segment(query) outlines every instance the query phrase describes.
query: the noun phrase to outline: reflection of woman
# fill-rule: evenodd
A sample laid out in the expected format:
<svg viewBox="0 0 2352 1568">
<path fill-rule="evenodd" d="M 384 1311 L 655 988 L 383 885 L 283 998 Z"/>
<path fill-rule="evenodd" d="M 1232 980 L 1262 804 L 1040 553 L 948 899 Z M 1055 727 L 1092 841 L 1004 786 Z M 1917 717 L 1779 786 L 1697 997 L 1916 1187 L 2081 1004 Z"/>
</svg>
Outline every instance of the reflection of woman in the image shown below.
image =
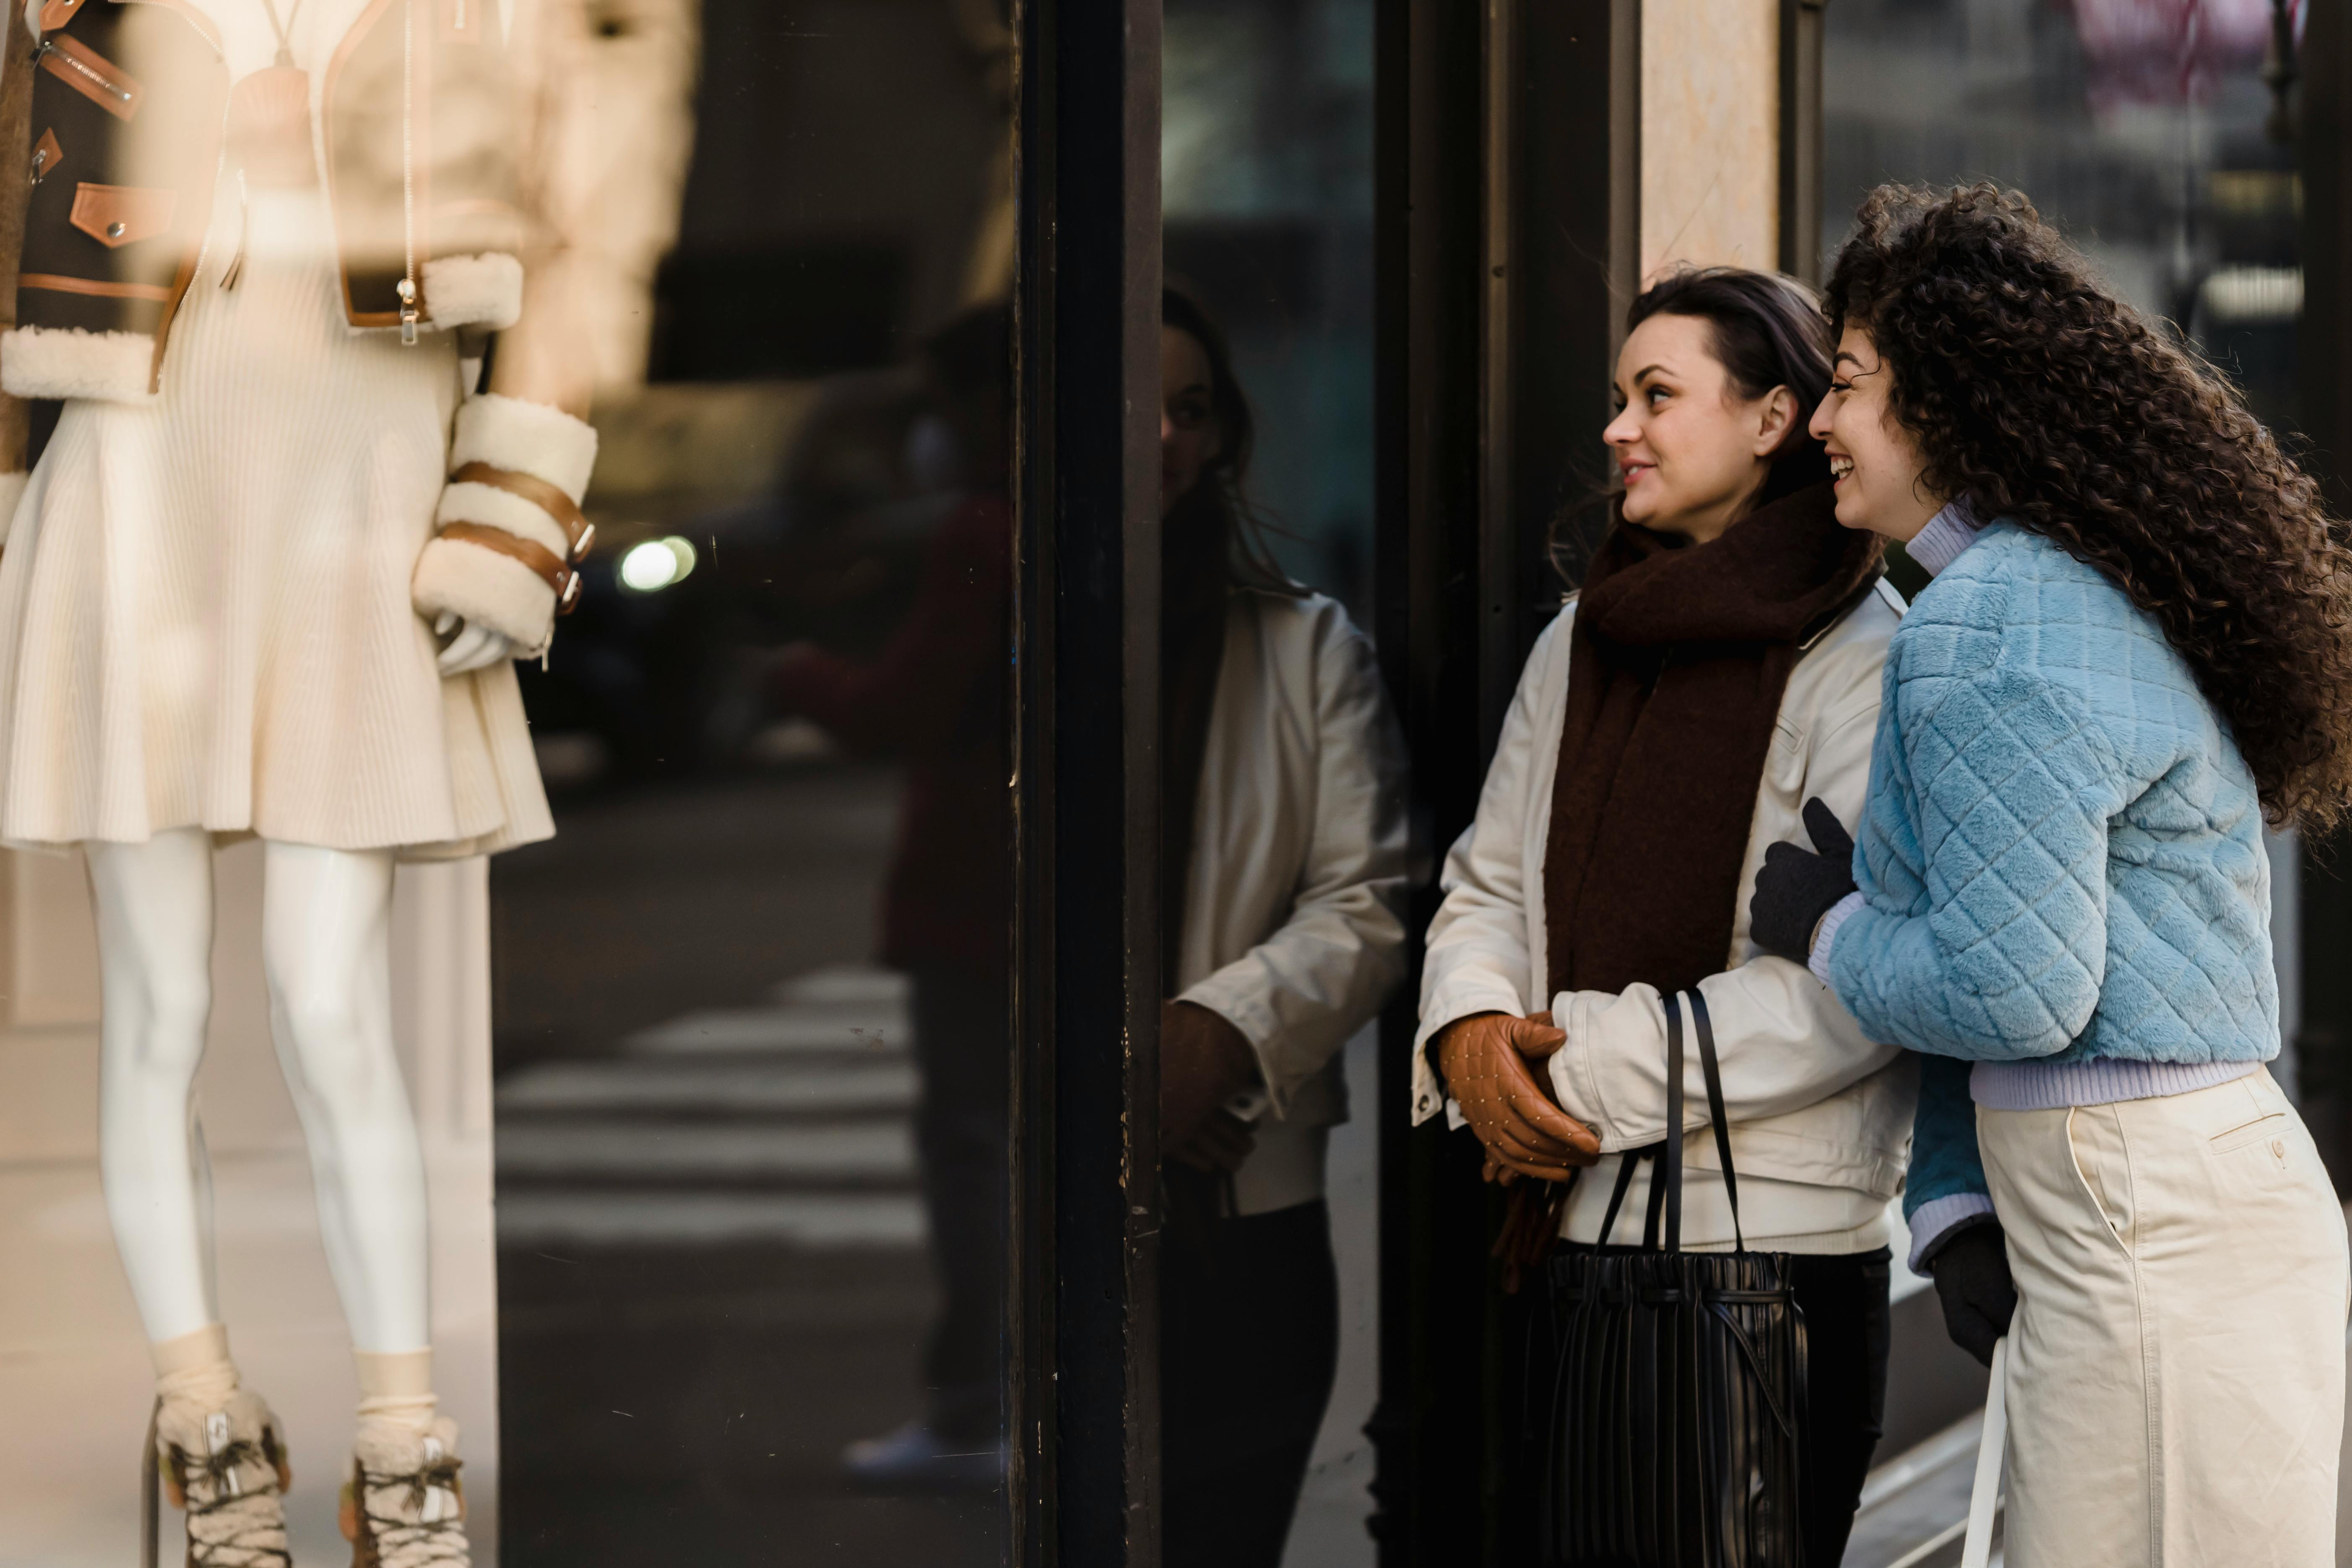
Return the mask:
<svg viewBox="0 0 2352 1568">
<path fill-rule="evenodd" d="M 1896 600 L 1877 584 L 1879 548 L 1837 527 L 1822 449 L 1801 426 L 1828 382 L 1827 333 L 1812 300 L 1785 279 L 1724 268 L 1668 277 L 1634 301 L 1616 379 L 1623 410 L 1604 432 L 1625 482 L 1619 520 L 1590 568 L 1580 595 L 1541 637 L 1528 662 L 1472 826 L 1448 856 L 1444 901 L 1429 934 L 1414 1087 L 1416 1120 L 1440 1110 L 1439 1075 L 1488 1149 L 1491 1173 L 1571 1181 L 1578 1167 L 1705 1126 L 1706 1100 L 1693 1062 L 1686 1129 L 1666 1127 L 1664 994 L 1694 986 L 1705 996 L 1717 1033 L 1745 1237 L 1752 1247 L 1795 1254 L 1794 1289 L 1810 1331 L 1802 1502 L 1808 1564 L 1837 1563 L 1880 1426 L 1889 1329 L 1887 1204 L 1900 1187 L 1912 1105 L 1913 1073 L 1893 1049 L 1871 1043 L 1801 965 L 1759 952 L 1748 930 L 1746 899 L 1768 846 L 1796 829 L 1801 802 L 1819 795 L 1848 821 L 1859 813 Z M 1735 1226 L 1710 1139 L 1688 1139 L 1685 1246 L 1729 1249 Z M 1557 1231 L 1574 1247 L 1599 1244 L 1612 1182 L 1571 1184 Z M 1636 1178 L 1625 1212 L 1643 1214 L 1647 1175 Z"/>
<path fill-rule="evenodd" d="M 2346 1226 L 2309 1136 L 2263 1066 L 2280 1047 L 2263 816 L 2324 828 L 2341 818 L 2352 771 L 2352 562 L 2315 492 L 2222 383 L 2111 296 L 2021 197 L 1979 185 L 1944 196 L 1888 186 L 1866 200 L 1831 285 L 1839 378 L 1813 421 L 1840 467 L 1838 520 L 1901 540 L 1936 576 L 1895 638 L 1859 851 L 1832 866 L 1788 847 L 1758 898 L 1782 910 L 1775 945 L 1810 959 L 1870 1034 L 1927 1055 L 1910 1194 L 1915 1251 L 1932 1268 L 1954 1338 L 1981 1357 L 2008 1331 L 2010 1554 L 2030 1563 L 2311 1563 L 2333 1561 L 2347 1296 Z"/>
<path fill-rule="evenodd" d="M 1337 1281 L 1322 1182 L 1328 1129 L 1347 1114 L 1339 1049 L 1375 1012 L 1400 974 L 1406 837 L 1402 749 L 1370 647 L 1336 603 L 1286 583 L 1256 547 L 1238 496 L 1251 452 L 1252 420 L 1220 332 L 1193 302 L 1171 289 L 1162 308 L 1162 1142 L 1169 1220 L 1160 1258 L 1164 1561 L 1173 1568 L 1276 1568 L 1332 1384 L 1338 1347 Z"/>
</svg>

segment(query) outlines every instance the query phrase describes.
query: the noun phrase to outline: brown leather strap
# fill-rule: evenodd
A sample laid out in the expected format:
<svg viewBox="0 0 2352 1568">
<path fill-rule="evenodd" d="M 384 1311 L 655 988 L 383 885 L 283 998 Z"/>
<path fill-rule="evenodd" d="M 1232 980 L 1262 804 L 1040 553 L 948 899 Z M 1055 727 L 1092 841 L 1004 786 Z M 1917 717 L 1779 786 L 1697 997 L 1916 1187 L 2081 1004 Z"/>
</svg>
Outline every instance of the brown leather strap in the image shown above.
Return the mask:
<svg viewBox="0 0 2352 1568">
<path fill-rule="evenodd" d="M 568 614 L 575 605 L 579 590 L 579 575 L 543 546 L 498 528 L 466 522 L 451 522 L 441 528 L 439 537 L 474 544 L 501 553 L 523 564 L 545 581 L 557 596 L 559 614 Z"/>
<path fill-rule="evenodd" d="M 560 487 L 526 472 L 501 468 L 479 460 L 464 464 L 451 477 L 451 482 L 478 483 L 502 489 L 542 509 L 562 528 L 570 542 L 569 559 L 575 562 L 583 557 L 593 535 L 593 528 L 568 494 Z"/>
<path fill-rule="evenodd" d="M 24 273 L 19 278 L 19 289 L 35 289 L 102 298 L 121 298 L 170 303 L 173 290 L 161 286 L 89 279 L 72 276 L 43 273 Z"/>
</svg>

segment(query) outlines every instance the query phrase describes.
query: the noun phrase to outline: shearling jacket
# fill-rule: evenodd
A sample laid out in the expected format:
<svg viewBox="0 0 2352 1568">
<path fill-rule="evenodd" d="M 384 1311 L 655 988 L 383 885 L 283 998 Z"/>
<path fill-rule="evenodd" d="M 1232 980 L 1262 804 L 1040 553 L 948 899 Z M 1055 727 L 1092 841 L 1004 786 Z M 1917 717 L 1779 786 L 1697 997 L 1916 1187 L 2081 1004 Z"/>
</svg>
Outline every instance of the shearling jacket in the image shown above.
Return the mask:
<svg viewBox="0 0 2352 1568">
<path fill-rule="evenodd" d="M 595 458 L 586 349 L 570 325 L 581 296 L 582 258 L 567 241 L 586 218 L 556 185 L 561 150 L 582 134 L 585 16 L 580 0 L 307 0 L 298 59 L 270 65 L 265 26 L 298 15 L 255 0 L 25 0 L 21 19 L 39 36 L 35 50 L 8 49 L 0 101 L 30 112 L 4 129 L 22 140 L 26 183 L 0 188 L 0 260 L 20 258 L 14 321 L 0 339 L 0 537 L 23 489 L 21 398 L 62 398 L 138 405 L 165 395 L 172 325 L 194 286 L 233 288 L 242 262 L 247 204 L 270 189 L 317 191 L 330 225 L 345 327 L 425 344 L 435 332 L 502 333 L 488 390 L 462 402 L 451 432 L 448 479 L 411 584 L 415 608 L 431 625 L 450 617 L 501 634 L 521 654 L 542 652 L 580 584 L 575 567 L 593 535 L 581 509 Z"/>
<path fill-rule="evenodd" d="M 1716 1030 L 1747 1240 L 1787 1251 L 1848 1254 L 1887 1244 L 1886 1206 L 1904 1183 L 1916 1089 L 1916 1063 L 1894 1047 L 1870 1041 L 1828 988 L 1801 964 L 1762 952 L 1749 937 L 1748 906 L 1767 847 L 1786 837 L 1803 842 L 1802 804 L 1817 795 L 1848 825 L 1862 816 L 1886 647 L 1902 613 L 1902 600 L 1885 583 L 1802 652 L 1786 685 L 1755 808 L 1724 970 L 1699 983 Z M 1428 936 L 1413 1074 L 1413 1121 L 1422 1122 L 1447 1108 L 1427 1043 L 1447 1023 L 1481 1012 L 1549 1013 L 1569 1039 L 1549 1061 L 1552 1093 L 1566 1111 L 1595 1129 L 1605 1158 L 1576 1183 L 1563 1229 L 1575 1241 L 1596 1241 L 1621 1152 L 1654 1142 L 1665 1134 L 1665 1013 L 1654 987 L 1542 994 L 1547 940 L 1543 870 L 1570 664 L 1571 603 L 1539 637 L 1522 674 L 1473 824 L 1450 850 L 1441 881 L 1446 896 Z M 1686 1071 L 1685 1245 L 1728 1247 L 1734 1233 L 1695 1053 Z M 1611 1241 L 1637 1242 L 1649 1174 L 1644 1163 Z"/>
<path fill-rule="evenodd" d="M 1408 877 L 1407 773 L 1402 742 L 1369 644 L 1334 600 L 1243 589 L 1233 594 L 1203 756 L 1173 994 L 1222 1015 L 1249 1040 L 1259 1063 L 1267 1105 L 1256 1122 L 1256 1149 L 1234 1176 L 1235 1206 L 1243 1215 L 1268 1212 L 1320 1196 L 1327 1130 L 1348 1115 L 1339 1051 L 1374 1016 L 1402 973 L 1402 907 Z"/>
<path fill-rule="evenodd" d="M 234 95 L 215 25 L 190 0 L 33 0 L 26 15 L 37 37 L 16 326 L 0 338 L 0 386 L 17 397 L 98 397 L 135 401 L 158 390 L 172 320 L 196 273 L 216 201 L 238 199 L 237 174 L 224 174 L 223 144 L 268 105 L 243 85 Z M 352 328 L 397 331 L 511 326 L 521 311 L 523 226 L 517 189 L 518 94 L 495 0 L 363 0 L 308 85 L 314 100 L 285 108 L 310 130 L 336 231 L 345 313 Z"/>
</svg>

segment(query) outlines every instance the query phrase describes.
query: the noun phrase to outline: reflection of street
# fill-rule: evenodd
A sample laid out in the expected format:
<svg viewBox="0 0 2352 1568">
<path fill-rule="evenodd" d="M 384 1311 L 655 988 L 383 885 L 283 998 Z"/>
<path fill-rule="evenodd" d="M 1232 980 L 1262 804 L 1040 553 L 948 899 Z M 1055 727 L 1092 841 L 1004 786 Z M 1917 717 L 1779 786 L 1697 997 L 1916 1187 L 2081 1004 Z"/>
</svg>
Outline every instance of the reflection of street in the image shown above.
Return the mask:
<svg viewBox="0 0 2352 1568">
<path fill-rule="evenodd" d="M 508 858 L 493 874 L 500 958 L 499 1224 L 507 1547 L 509 1568 L 687 1562 L 995 1563 L 1001 1555 L 1000 1500 L 860 1495 L 842 1482 L 836 1458 L 845 1441 L 886 1428 L 919 1403 L 914 1369 L 933 1302 L 908 1126 L 916 1089 L 902 978 L 869 965 L 877 896 L 897 810 L 894 775 L 877 768 L 824 767 L 771 778 L 604 798 L 562 815 L 556 841 Z"/>
</svg>

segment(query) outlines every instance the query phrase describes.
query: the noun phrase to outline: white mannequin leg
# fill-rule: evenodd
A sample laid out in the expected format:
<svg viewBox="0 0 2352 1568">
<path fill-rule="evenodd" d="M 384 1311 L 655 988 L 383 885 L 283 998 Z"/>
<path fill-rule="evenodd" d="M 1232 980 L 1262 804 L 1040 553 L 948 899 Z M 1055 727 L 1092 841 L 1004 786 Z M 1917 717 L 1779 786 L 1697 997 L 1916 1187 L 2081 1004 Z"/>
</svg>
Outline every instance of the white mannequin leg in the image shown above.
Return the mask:
<svg viewBox="0 0 2352 1568">
<path fill-rule="evenodd" d="M 347 851 L 272 842 L 265 845 L 264 952 L 278 1053 L 310 1149 L 327 1257 L 357 1350 L 371 1352 L 416 1352 L 429 1345 L 427 1207 L 422 1150 L 393 1043 L 388 930 L 394 860 L 390 851 Z"/>
<path fill-rule="evenodd" d="M 209 1230 L 209 1180 L 190 1099 L 208 1023 L 213 912 L 212 849 L 208 834 L 191 828 L 163 833 L 142 844 L 89 844 L 87 853 L 97 915 L 101 963 L 100 1165 L 107 1208 L 138 1310 L 151 1342 L 172 1340 L 217 1321 Z"/>
</svg>

